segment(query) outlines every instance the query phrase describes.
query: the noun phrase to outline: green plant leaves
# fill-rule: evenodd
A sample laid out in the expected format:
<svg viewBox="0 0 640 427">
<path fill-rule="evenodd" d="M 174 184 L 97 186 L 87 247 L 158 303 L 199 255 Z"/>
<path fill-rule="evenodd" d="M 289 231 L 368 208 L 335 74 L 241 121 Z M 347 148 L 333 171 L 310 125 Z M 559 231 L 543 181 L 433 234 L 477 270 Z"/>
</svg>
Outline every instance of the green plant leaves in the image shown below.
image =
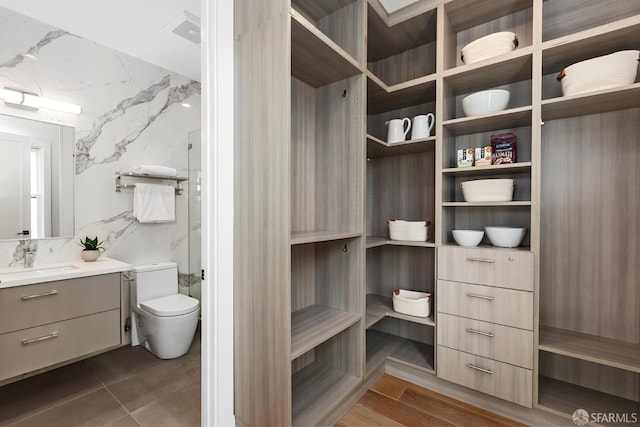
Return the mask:
<svg viewBox="0 0 640 427">
<path fill-rule="evenodd" d="M 87 236 L 86 235 L 84 242 L 81 238 L 80 241 L 80 245 L 84 247 L 86 251 L 87 250 L 97 250 L 102 248 L 101 243 L 102 245 L 103 241 L 98 242 L 98 238 L 97 236 L 93 239 L 92 239 Z"/>
</svg>

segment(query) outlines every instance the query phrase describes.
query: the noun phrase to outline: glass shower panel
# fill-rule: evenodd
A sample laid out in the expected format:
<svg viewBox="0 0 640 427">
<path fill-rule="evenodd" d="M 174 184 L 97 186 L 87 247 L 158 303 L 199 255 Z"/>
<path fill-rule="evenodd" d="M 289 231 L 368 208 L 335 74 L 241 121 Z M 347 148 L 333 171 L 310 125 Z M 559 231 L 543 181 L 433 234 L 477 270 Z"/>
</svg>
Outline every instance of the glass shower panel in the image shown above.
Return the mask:
<svg viewBox="0 0 640 427">
<path fill-rule="evenodd" d="M 188 140 L 189 148 L 188 152 L 189 180 L 188 182 L 189 224 L 189 295 L 201 301 L 201 197 L 202 181 L 201 158 L 201 131 L 197 130 L 189 133 Z"/>
</svg>

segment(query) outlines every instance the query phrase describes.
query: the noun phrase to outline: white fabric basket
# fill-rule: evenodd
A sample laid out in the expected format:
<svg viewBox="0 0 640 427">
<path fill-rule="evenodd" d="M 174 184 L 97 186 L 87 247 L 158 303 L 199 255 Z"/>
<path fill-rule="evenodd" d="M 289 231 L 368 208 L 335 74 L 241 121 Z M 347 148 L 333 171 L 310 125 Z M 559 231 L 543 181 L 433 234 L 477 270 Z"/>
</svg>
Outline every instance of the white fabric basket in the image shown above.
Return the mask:
<svg viewBox="0 0 640 427">
<path fill-rule="evenodd" d="M 413 291 L 398 289 L 394 289 L 392 297 L 393 307 L 394 311 L 412 316 L 423 317 L 429 317 L 431 313 L 431 293 Z"/>
<path fill-rule="evenodd" d="M 390 238 L 391 240 L 410 241 L 426 241 L 428 237 L 428 228 L 431 224 L 430 221 L 415 221 L 393 220 L 388 220 Z"/>
<path fill-rule="evenodd" d="M 483 180 L 464 181 L 460 184 L 463 194 L 464 200 L 467 202 L 505 202 L 512 201 L 513 197 L 514 183 L 514 179 L 485 179 Z"/>
</svg>

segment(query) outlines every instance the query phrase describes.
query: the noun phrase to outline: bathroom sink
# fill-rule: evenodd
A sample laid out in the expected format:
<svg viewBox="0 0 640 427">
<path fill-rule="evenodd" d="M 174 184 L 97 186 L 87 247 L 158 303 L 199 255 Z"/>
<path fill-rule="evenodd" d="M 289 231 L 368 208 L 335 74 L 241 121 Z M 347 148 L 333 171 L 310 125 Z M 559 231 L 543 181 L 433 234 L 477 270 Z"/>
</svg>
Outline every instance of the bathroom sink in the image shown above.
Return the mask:
<svg viewBox="0 0 640 427">
<path fill-rule="evenodd" d="M 70 264 L 66 265 L 45 266 L 30 268 L 25 268 L 0 271 L 0 283 L 7 281 L 11 281 L 25 278 L 38 277 L 53 275 L 60 273 L 78 270 L 78 267 Z"/>
</svg>

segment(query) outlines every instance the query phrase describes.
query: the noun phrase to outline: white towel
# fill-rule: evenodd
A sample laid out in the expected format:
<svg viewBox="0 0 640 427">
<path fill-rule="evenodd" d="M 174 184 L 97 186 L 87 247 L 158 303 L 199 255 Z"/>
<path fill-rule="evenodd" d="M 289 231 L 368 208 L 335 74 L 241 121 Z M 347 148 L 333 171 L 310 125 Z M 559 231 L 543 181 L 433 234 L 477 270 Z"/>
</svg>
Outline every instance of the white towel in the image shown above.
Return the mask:
<svg viewBox="0 0 640 427">
<path fill-rule="evenodd" d="M 175 187 L 169 185 L 136 183 L 134 188 L 133 203 L 133 215 L 137 218 L 140 223 L 175 222 Z"/>
<path fill-rule="evenodd" d="M 140 165 L 133 168 L 132 172 L 136 173 L 156 175 L 170 176 L 172 177 L 177 176 L 177 170 L 174 168 L 158 165 Z"/>
</svg>

